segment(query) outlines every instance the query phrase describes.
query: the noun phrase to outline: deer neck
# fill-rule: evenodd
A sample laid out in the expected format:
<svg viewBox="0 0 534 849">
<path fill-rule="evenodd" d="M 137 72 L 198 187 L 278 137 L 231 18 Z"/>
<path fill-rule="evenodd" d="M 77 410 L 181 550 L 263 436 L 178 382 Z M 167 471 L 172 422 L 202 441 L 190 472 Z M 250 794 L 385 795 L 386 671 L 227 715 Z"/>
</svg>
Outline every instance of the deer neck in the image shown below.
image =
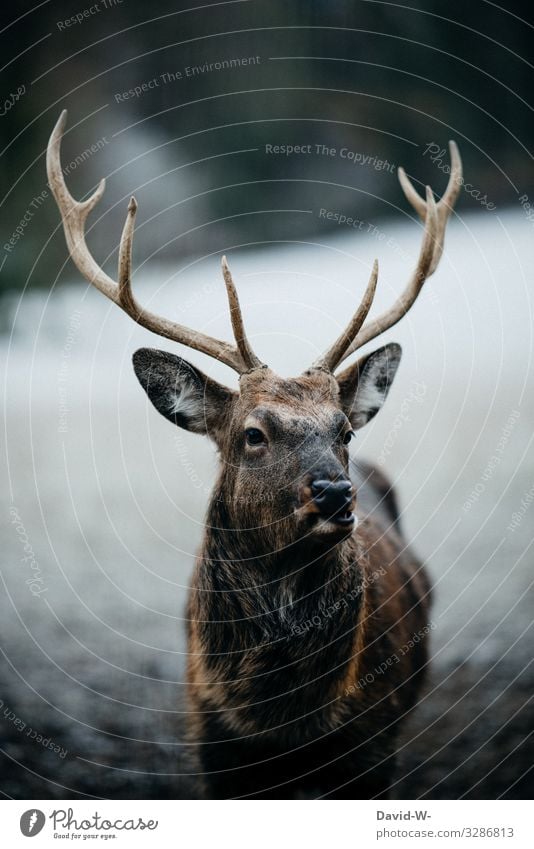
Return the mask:
<svg viewBox="0 0 534 849">
<path fill-rule="evenodd" d="M 217 605 L 247 608 L 259 610 L 279 611 L 280 618 L 288 621 L 298 608 L 300 617 L 337 601 L 359 586 L 363 578 L 360 547 L 355 534 L 336 545 L 326 544 L 322 547 L 306 539 L 281 546 L 273 546 L 273 540 L 258 529 L 236 529 L 234 521 L 220 492 L 213 495 L 207 517 L 205 536 L 200 558 L 201 570 L 201 586 L 217 593 Z M 234 618 L 240 618 L 240 612 L 236 609 Z"/>
</svg>

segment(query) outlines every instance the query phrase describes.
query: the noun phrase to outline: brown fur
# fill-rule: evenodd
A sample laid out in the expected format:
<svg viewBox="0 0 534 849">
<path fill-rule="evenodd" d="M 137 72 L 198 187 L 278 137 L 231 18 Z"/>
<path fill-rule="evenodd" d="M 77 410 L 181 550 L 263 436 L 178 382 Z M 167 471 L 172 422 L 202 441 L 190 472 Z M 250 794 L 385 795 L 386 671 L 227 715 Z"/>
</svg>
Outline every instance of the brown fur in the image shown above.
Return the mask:
<svg viewBox="0 0 534 849">
<path fill-rule="evenodd" d="M 240 431 L 252 410 L 272 410 L 291 431 L 290 443 L 301 422 L 306 432 L 326 425 L 340 408 L 336 380 L 320 371 L 296 380 L 284 380 L 263 369 L 246 376 L 234 404 L 230 425 L 219 443 L 224 461 L 208 513 L 206 536 L 194 571 L 189 604 L 189 651 L 188 674 L 190 740 L 196 743 L 204 793 L 212 797 L 292 795 L 371 796 L 384 793 L 391 778 L 397 723 L 415 703 L 426 661 L 426 630 L 430 590 L 421 565 L 412 556 L 392 522 L 387 528 L 371 515 L 361 517 L 357 530 L 344 538 L 316 535 L 306 525 L 317 511 L 311 502 L 307 476 L 298 490 L 304 506 L 290 514 L 282 489 L 302 476 L 301 455 L 289 457 L 281 470 L 273 463 L 270 472 L 242 468 Z M 383 474 L 367 469 L 368 486 L 378 504 L 391 495 Z M 299 622 L 309 622 L 330 604 L 335 612 L 315 620 L 318 624 L 299 635 Z M 346 471 L 349 461 L 345 448 L 334 456 Z M 265 497 L 275 489 L 277 500 Z M 248 497 L 243 499 L 245 475 Z"/>
<path fill-rule="evenodd" d="M 141 350 L 134 357 L 135 371 L 156 408 L 175 424 L 210 436 L 218 446 L 222 464 L 208 510 L 204 539 L 193 576 L 188 606 L 188 737 L 196 754 L 201 790 L 207 797 L 384 796 L 392 777 L 398 724 L 416 701 L 426 660 L 429 589 L 422 567 L 408 550 L 400 533 L 395 498 L 387 479 L 377 470 L 350 462 L 347 444 L 352 432 L 367 423 L 383 404 L 400 360 L 400 346 L 390 344 L 355 363 L 336 377 L 319 367 L 287 380 L 260 366 L 241 376 L 239 393 L 229 390 L 179 358 L 163 352 Z M 320 497 L 324 483 L 343 492 L 340 513 L 329 513 Z M 352 511 L 358 504 L 359 523 L 355 526 Z"/>
</svg>

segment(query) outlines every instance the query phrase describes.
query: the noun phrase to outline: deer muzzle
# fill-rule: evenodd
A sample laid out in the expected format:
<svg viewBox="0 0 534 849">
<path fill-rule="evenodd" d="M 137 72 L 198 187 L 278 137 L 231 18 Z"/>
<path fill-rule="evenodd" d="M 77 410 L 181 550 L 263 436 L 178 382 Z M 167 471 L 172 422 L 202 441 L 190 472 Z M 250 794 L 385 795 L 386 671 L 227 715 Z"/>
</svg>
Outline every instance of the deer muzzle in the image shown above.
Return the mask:
<svg viewBox="0 0 534 849">
<path fill-rule="evenodd" d="M 313 502 L 317 507 L 321 517 L 342 524 L 352 524 L 354 520 L 354 515 L 352 511 L 352 506 L 354 494 L 351 482 L 347 480 L 338 480 L 334 481 L 323 479 L 313 480 L 310 486 Z"/>
</svg>

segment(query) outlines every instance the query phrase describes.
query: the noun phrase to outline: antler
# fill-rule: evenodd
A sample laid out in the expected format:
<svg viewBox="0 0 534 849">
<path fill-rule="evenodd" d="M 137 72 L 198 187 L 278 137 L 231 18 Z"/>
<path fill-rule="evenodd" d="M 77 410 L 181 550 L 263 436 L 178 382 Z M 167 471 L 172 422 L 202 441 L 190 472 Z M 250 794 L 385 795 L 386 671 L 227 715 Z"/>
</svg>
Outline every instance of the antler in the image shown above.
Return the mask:
<svg viewBox="0 0 534 849">
<path fill-rule="evenodd" d="M 327 352 L 314 364 L 314 368 L 325 368 L 331 372 L 353 352 L 397 323 L 409 310 L 417 298 L 425 282 L 435 271 L 442 255 L 446 225 L 459 193 L 462 183 L 462 165 L 458 148 L 454 141 L 449 141 L 451 160 L 450 176 L 446 190 L 440 201 L 436 204 L 431 188 L 426 186 L 426 200 L 420 197 L 402 167 L 398 169 L 399 181 L 407 199 L 425 223 L 422 244 L 416 268 L 411 277 L 407 287 L 391 308 L 365 326 L 364 322 L 372 303 L 376 286 L 377 262 L 375 261 L 371 278 L 361 303 L 346 329 Z"/>
<path fill-rule="evenodd" d="M 122 309 L 139 324 L 154 333 L 192 348 L 221 361 L 240 374 L 263 365 L 254 353 L 246 337 L 237 293 L 225 256 L 222 260 L 222 267 L 227 293 L 236 347 L 147 311 L 138 304 L 132 292 L 131 279 L 132 244 L 137 205 L 133 196 L 129 202 L 126 220 L 120 241 L 118 267 L 118 283 L 111 279 L 95 261 L 86 244 L 84 231 L 86 219 L 103 195 L 105 187 L 105 179 L 101 180 L 93 195 L 84 202 L 75 201 L 67 189 L 61 165 L 61 142 L 66 123 L 67 113 L 64 109 L 50 137 L 47 150 L 47 171 L 49 184 L 61 214 L 67 245 L 71 256 L 80 273 L 94 286 Z"/>
<path fill-rule="evenodd" d="M 371 307 L 375 294 L 378 277 L 378 260 L 375 259 L 371 275 L 367 287 L 360 305 L 346 328 L 326 353 L 313 364 L 312 368 L 320 368 L 332 372 L 343 358 L 348 347 L 356 336 L 363 324 Z"/>
</svg>

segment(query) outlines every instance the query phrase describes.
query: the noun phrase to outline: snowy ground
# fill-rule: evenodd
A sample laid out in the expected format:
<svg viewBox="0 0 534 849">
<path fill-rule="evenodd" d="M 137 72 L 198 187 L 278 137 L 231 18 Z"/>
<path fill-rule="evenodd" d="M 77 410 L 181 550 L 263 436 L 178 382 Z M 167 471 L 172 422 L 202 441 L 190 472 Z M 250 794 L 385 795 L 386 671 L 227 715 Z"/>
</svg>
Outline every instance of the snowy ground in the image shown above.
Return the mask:
<svg viewBox="0 0 534 849">
<path fill-rule="evenodd" d="M 7 451 L 2 458 L 2 565 L 0 691 L 1 791 L 16 798 L 81 795 L 104 797 L 186 796 L 190 792 L 186 754 L 180 742 L 184 659 L 183 614 L 187 584 L 215 466 L 214 452 L 202 438 L 176 431 L 149 406 L 133 375 L 129 357 L 142 344 L 177 350 L 134 325 L 100 296 L 81 285 L 13 302 L 13 335 L 1 338 L 7 376 L 4 407 Z M 405 730 L 400 772 L 391 778 L 397 797 L 532 796 L 532 658 L 534 471 L 531 443 L 534 406 L 532 387 L 532 280 L 527 277 L 533 230 L 519 213 L 484 213 L 452 222 L 442 265 L 407 320 L 386 335 L 404 345 L 403 363 L 384 411 L 357 437 L 356 454 L 382 463 L 399 491 L 406 531 L 428 563 L 435 586 L 433 667 L 428 693 Z M 389 302 L 405 281 L 418 250 L 420 233 L 415 222 L 394 226 L 386 221 L 376 234 L 346 232 L 324 243 L 284 245 L 265 250 L 227 249 L 242 297 L 249 333 L 260 356 L 285 375 L 301 371 L 339 331 L 362 292 L 375 254 L 381 261 L 379 308 Z M 177 270 L 140 268 L 134 282 L 141 301 L 198 329 L 228 338 L 229 329 L 217 257 L 208 257 Z M 221 379 L 235 382 L 229 371 L 192 352 L 191 359 Z"/>
</svg>

